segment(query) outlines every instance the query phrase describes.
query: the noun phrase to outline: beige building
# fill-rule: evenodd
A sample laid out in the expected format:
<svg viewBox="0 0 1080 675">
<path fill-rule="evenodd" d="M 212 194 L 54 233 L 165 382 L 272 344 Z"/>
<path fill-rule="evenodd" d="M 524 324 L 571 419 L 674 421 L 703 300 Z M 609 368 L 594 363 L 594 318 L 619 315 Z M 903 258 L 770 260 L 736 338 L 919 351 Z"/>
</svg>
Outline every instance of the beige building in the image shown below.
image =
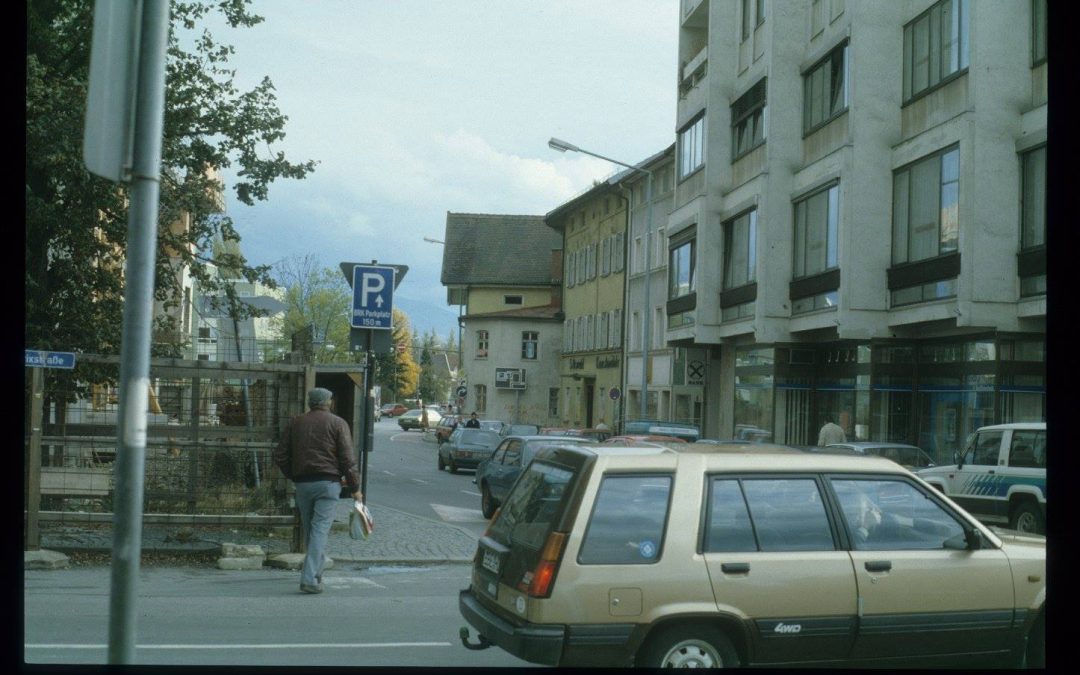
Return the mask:
<svg viewBox="0 0 1080 675">
<path fill-rule="evenodd" d="M 481 418 L 549 426 L 558 425 L 558 367 L 561 350 L 559 288 L 561 273 L 561 236 L 546 226 L 542 216 L 447 213 L 441 281 L 447 288 L 447 304 L 464 306 L 462 314 L 462 362 L 460 383 L 467 391 L 460 404 L 466 413 L 476 411 Z"/>
<path fill-rule="evenodd" d="M 975 427 L 991 423 L 1045 419 L 1047 53 L 1045 0 L 998 2 L 963 0 L 681 0 L 675 191 L 666 226 L 669 257 L 686 245 L 694 263 L 689 284 L 669 285 L 666 342 L 704 347 L 708 355 L 704 436 L 727 437 L 746 425 L 765 429 L 779 443 L 814 444 L 824 416 L 833 416 L 849 438 L 911 442 L 945 459 Z"/>
</svg>

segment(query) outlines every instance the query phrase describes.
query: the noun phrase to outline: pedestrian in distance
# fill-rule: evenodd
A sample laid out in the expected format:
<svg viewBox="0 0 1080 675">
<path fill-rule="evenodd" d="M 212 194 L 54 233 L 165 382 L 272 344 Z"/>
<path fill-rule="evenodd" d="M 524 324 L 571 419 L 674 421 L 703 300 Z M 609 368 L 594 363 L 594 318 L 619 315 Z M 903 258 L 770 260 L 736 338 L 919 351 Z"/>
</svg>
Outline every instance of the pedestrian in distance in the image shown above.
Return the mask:
<svg viewBox="0 0 1080 675">
<path fill-rule="evenodd" d="M 846 442 L 846 435 L 843 429 L 835 423 L 831 415 L 826 415 L 823 419 L 824 423 L 820 431 L 817 445 L 823 447 L 831 444 L 842 443 Z"/>
<path fill-rule="evenodd" d="M 465 425 L 466 428 L 480 428 L 480 423 L 478 418 L 476 412 L 472 412 L 469 420 L 468 420 Z"/>
<path fill-rule="evenodd" d="M 602 430 L 610 430 L 610 428 L 605 422 L 604 418 L 601 417 L 595 427 L 595 429 Z"/>
<path fill-rule="evenodd" d="M 360 485 L 360 475 L 351 449 L 351 433 L 347 422 L 332 412 L 332 392 L 323 388 L 314 388 L 307 393 L 309 411 L 290 419 L 274 452 L 274 461 L 283 474 L 294 483 L 296 504 L 300 514 L 306 553 L 301 573 L 300 591 L 313 594 L 322 592 L 322 573 L 326 563 L 325 549 L 343 484 L 347 485 L 355 500 L 363 501 Z"/>
</svg>

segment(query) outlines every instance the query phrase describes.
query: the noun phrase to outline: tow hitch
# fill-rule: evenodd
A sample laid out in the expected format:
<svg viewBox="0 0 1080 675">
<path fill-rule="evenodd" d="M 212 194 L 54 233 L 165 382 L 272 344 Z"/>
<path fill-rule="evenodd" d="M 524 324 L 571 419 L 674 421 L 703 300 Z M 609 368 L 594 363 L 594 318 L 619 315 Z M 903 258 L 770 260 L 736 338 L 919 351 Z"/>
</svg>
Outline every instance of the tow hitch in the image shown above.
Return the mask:
<svg viewBox="0 0 1080 675">
<path fill-rule="evenodd" d="M 468 627 L 462 626 L 459 631 L 459 636 L 464 647 L 470 650 L 482 650 L 490 647 L 494 644 L 480 634 L 477 635 L 478 643 L 473 644 L 469 642 L 469 631 Z"/>
</svg>

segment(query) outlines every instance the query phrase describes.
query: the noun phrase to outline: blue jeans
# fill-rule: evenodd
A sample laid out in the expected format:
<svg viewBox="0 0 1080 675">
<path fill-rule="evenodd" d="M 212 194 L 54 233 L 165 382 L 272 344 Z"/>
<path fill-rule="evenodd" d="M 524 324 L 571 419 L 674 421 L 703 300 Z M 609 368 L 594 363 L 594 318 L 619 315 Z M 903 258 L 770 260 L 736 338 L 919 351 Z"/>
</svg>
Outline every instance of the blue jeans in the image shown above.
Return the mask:
<svg viewBox="0 0 1080 675">
<path fill-rule="evenodd" d="M 321 575 L 325 560 L 324 552 L 339 498 L 341 486 L 339 481 L 316 481 L 295 483 L 295 496 L 301 519 L 306 554 L 301 574 L 301 584 L 313 585 L 317 583 L 316 577 Z"/>
</svg>

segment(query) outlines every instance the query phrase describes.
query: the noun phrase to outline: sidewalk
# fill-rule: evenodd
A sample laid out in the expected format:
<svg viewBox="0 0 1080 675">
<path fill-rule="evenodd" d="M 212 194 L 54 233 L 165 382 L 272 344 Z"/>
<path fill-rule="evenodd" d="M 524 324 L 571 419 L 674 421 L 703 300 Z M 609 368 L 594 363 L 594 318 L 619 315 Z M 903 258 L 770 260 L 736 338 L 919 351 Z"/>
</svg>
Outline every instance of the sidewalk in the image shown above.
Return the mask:
<svg viewBox="0 0 1080 675">
<path fill-rule="evenodd" d="M 476 536 L 462 528 L 436 519 L 417 516 L 390 507 L 368 504 L 375 522 L 375 529 L 367 540 L 352 540 L 348 532 L 348 516 L 353 500 L 345 499 L 339 502 L 337 515 L 327 544 L 327 554 L 337 562 L 369 562 L 411 564 L 456 562 L 470 562 L 478 546 Z M 208 554 L 219 552 L 223 543 L 260 545 L 268 556 L 289 552 L 291 536 L 289 527 L 261 531 L 238 528 L 167 525 L 144 525 L 142 533 L 142 552 Z M 112 550 L 113 537 L 112 524 L 91 525 L 42 524 L 41 549 L 66 553 L 79 551 L 108 552 Z"/>
</svg>

